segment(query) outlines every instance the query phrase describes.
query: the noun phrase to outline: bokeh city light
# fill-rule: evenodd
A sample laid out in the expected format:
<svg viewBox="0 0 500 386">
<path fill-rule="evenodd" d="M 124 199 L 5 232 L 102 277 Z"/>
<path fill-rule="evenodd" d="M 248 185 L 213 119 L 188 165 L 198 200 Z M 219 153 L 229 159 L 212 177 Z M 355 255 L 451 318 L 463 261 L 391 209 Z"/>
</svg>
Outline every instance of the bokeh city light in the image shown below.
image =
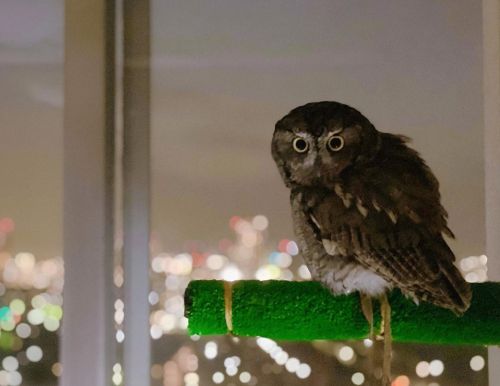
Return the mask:
<svg viewBox="0 0 500 386">
<path fill-rule="evenodd" d="M 151 251 L 151 290 L 148 296 L 150 307 L 150 335 L 153 343 L 152 384 L 160 386 L 185 386 L 230 384 L 263 385 L 285 378 L 290 385 L 306 383 L 323 376 L 334 368 L 339 375 L 329 375 L 355 385 L 364 385 L 369 377 L 369 350 L 374 350 L 372 341 L 342 343 L 321 341 L 311 343 L 277 342 L 267 338 L 205 337 L 187 337 L 187 320 L 184 315 L 183 292 L 191 279 L 205 279 L 310 280 L 310 273 L 300 257 L 300 252 L 295 240 L 285 239 L 274 241 L 268 240 L 269 221 L 264 214 L 248 218 L 233 216 L 229 222 L 230 235 L 212 247 L 201 241 L 188 242 L 189 249 L 172 253 L 160 249 Z M 63 300 L 62 296 L 64 269 L 62 257 L 39 259 L 30 252 L 11 253 L 8 241 L 15 229 L 14 220 L 0 219 L 1 244 L 0 255 L 0 347 L 1 353 L 0 386 L 28 384 L 33 374 L 46 380 L 44 384 L 55 385 L 63 370 L 58 358 L 58 336 L 63 315 Z M 416 355 L 410 345 L 395 345 L 394 366 L 399 373 L 394 379 L 393 386 L 404 386 L 414 381 L 416 385 L 452 385 L 446 378 L 452 375 L 455 364 L 444 355 Z M 466 277 L 479 281 L 486 281 L 486 255 L 463 258 L 458 265 Z M 125 316 L 125 303 L 118 295 L 113 305 L 116 344 L 119 348 L 126 338 L 123 327 Z M 471 374 L 481 374 L 485 366 L 484 348 L 469 349 L 470 353 L 461 371 Z M 112 383 L 117 386 L 123 385 L 124 375 L 121 363 L 117 361 L 112 368 Z M 123 270 L 119 258 L 114 271 L 114 282 L 118 290 L 124 285 Z M 164 348 L 172 346 L 172 341 L 177 349 L 167 354 Z M 416 351 L 432 352 L 432 349 L 417 346 Z M 258 356 L 258 364 L 248 358 Z M 375 368 L 375 377 L 382 374 Z"/>
</svg>

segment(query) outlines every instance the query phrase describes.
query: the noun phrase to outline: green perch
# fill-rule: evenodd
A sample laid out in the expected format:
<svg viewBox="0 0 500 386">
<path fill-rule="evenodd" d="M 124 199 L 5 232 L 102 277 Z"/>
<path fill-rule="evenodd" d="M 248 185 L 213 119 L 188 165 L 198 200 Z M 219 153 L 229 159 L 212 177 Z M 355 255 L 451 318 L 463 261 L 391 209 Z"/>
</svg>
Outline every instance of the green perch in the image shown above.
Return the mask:
<svg viewBox="0 0 500 386">
<path fill-rule="evenodd" d="M 300 282 L 272 280 L 268 281 L 245 280 L 234 282 L 229 286 L 227 282 L 214 280 L 198 280 L 190 283 L 185 293 L 185 314 L 189 321 L 188 330 L 191 335 L 219 335 L 229 333 L 228 324 L 232 326 L 232 334 L 236 336 L 258 336 L 281 340 L 357 340 L 367 338 L 369 333 L 369 326 L 361 311 L 358 294 L 334 296 L 317 282 L 309 281 Z M 392 334 L 394 341 L 435 344 L 496 345 L 500 344 L 500 283 L 487 282 L 473 285 L 473 299 L 470 309 L 460 318 L 450 311 L 425 303 L 417 305 L 403 296 L 399 290 L 392 291 L 389 298 L 392 309 Z M 375 330 L 380 330 L 380 313 L 375 313 Z"/>
</svg>

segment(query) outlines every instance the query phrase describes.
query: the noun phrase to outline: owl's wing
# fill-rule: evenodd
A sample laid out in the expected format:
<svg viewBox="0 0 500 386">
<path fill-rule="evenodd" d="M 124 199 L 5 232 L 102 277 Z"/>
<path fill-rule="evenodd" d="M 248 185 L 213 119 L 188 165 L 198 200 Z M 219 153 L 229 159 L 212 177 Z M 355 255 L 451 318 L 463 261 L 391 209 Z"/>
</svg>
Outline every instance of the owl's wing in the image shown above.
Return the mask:
<svg viewBox="0 0 500 386">
<path fill-rule="evenodd" d="M 345 217 L 343 223 L 333 222 L 315 211 L 322 211 L 321 207 L 328 206 L 326 199 L 325 204 L 310 212 L 312 222 L 317 230 L 317 236 L 322 242 L 326 252 L 332 255 L 341 255 L 354 257 L 360 264 L 375 272 L 410 296 L 417 300 L 427 301 L 460 313 L 466 310 L 470 303 L 470 289 L 453 263 L 454 255 L 440 234 L 431 234 L 423 225 L 410 224 L 402 219 L 398 223 L 390 225 L 383 218 L 384 214 L 368 212 L 366 216 L 353 213 Z M 362 216 L 363 220 L 356 218 Z"/>
<path fill-rule="evenodd" d="M 446 211 L 441 207 L 437 182 L 429 169 L 420 169 L 421 173 L 403 171 L 387 172 L 380 175 L 380 168 L 376 179 L 370 178 L 370 170 L 361 178 L 357 179 L 347 187 L 337 185 L 331 190 L 322 194 L 312 202 L 306 203 L 311 221 L 315 228 L 318 239 L 322 241 L 326 251 L 330 254 L 339 254 L 353 257 L 362 265 L 378 274 L 416 300 L 428 301 L 459 313 L 463 312 L 469 307 L 471 295 L 470 288 L 454 265 L 455 257 L 443 238 L 442 234 L 452 234 L 446 224 Z"/>
</svg>

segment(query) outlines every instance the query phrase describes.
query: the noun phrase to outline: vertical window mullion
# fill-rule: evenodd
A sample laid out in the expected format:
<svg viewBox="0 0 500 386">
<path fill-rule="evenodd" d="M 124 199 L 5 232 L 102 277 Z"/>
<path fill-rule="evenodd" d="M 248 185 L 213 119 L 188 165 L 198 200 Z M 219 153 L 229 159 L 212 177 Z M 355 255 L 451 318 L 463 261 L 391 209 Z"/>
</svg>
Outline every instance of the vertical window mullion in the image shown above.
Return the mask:
<svg viewBox="0 0 500 386">
<path fill-rule="evenodd" d="M 123 365 L 125 386 L 146 385 L 150 384 L 150 354 L 149 309 L 148 297 L 150 285 L 149 276 L 150 195 L 150 17 L 149 0 L 123 1 L 123 123 L 124 137 L 123 160 L 124 206 L 123 210 L 124 220 L 124 248 L 123 253 L 125 277 L 124 287 L 125 315 L 124 325 L 125 333 Z"/>
<path fill-rule="evenodd" d="M 61 343 L 61 359 L 64 370 L 61 381 L 62 386 L 106 386 L 110 384 L 115 344 L 113 337 L 112 292 L 113 256 L 113 214 L 114 110 L 114 1 L 104 0 L 65 0 L 65 87 L 64 132 L 64 253 L 65 264 L 64 313 Z"/>
</svg>

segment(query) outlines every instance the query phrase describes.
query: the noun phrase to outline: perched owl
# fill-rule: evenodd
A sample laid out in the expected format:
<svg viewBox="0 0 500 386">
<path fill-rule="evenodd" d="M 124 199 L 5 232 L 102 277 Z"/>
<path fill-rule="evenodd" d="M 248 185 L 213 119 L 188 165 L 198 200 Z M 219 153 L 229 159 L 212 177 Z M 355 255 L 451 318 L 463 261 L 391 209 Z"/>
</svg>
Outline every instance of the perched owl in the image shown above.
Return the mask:
<svg viewBox="0 0 500 386">
<path fill-rule="evenodd" d="M 303 257 L 314 279 L 321 282 L 334 294 L 344 294 L 356 291 L 370 297 L 379 297 L 395 286 L 416 301 L 426 301 L 460 314 L 468 308 L 471 300 L 471 289 L 454 265 L 455 256 L 442 236 L 454 237 L 447 225 L 447 214 L 440 202 L 440 195 L 436 178 L 417 152 L 406 145 L 408 138 L 378 131 L 357 109 L 335 102 L 317 102 L 298 107 L 276 123 L 272 144 L 272 154 L 285 184 L 291 191 L 291 202 L 294 228 Z"/>
</svg>

